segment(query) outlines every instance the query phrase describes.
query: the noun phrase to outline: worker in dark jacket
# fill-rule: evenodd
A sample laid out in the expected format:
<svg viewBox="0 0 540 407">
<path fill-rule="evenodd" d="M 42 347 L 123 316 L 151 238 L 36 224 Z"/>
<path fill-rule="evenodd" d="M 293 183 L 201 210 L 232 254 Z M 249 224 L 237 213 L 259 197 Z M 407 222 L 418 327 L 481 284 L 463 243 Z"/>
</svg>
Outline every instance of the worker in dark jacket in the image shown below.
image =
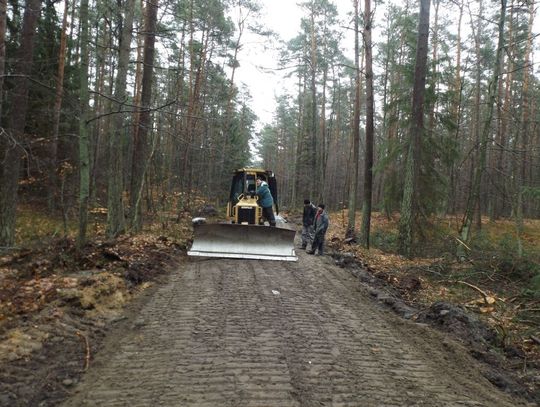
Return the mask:
<svg viewBox="0 0 540 407">
<path fill-rule="evenodd" d="M 304 199 L 303 219 L 303 223 L 301 237 L 302 244 L 301 245 L 301 249 L 306 249 L 307 245 L 312 243 L 314 238 L 314 229 L 313 224 L 317 209 L 309 199 Z"/>
<path fill-rule="evenodd" d="M 262 178 L 258 177 L 256 181 L 257 189 L 258 203 L 262 208 L 262 212 L 263 218 L 269 222 L 270 226 L 276 226 L 276 223 L 273 211 L 273 206 L 274 202 L 268 185 Z"/>
<path fill-rule="evenodd" d="M 325 204 L 319 204 L 317 210 L 315 217 L 314 224 L 315 236 L 310 250 L 306 253 L 313 254 L 317 251 L 319 255 L 323 255 L 324 243 L 325 239 L 325 235 L 329 225 L 329 218 L 327 213 L 325 210 Z"/>
</svg>

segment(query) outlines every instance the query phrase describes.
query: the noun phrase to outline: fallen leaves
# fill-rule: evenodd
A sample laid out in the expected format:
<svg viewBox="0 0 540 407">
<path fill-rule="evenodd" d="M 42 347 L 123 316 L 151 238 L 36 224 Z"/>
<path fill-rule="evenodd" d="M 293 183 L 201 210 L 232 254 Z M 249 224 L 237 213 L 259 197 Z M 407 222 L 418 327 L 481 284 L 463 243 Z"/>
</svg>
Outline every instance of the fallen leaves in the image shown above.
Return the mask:
<svg viewBox="0 0 540 407">
<path fill-rule="evenodd" d="M 5 337 L 0 343 L 0 361 L 5 360 L 14 360 L 29 356 L 33 352 L 41 349 L 43 345 L 43 341 L 47 338 L 47 334 L 37 329 L 32 328 L 25 332 L 22 329 L 16 328 L 9 331 Z"/>
<path fill-rule="evenodd" d="M 503 342 L 514 345 L 526 352 L 533 358 L 538 358 L 540 351 L 540 343 L 530 337 L 540 338 L 540 320 L 534 311 L 535 307 L 531 298 L 521 297 L 523 289 L 518 285 L 511 285 L 506 281 L 492 279 L 493 271 L 483 280 L 467 280 L 472 264 L 456 262 L 453 258 L 439 257 L 408 259 L 393 253 L 388 253 L 373 247 L 368 251 L 359 245 L 347 242 L 345 238 L 348 220 L 346 211 L 330 214 L 331 221 L 328 233 L 328 242 L 336 252 L 344 254 L 349 261 L 360 265 L 374 276 L 395 288 L 405 300 L 422 308 L 441 300 L 448 301 L 463 306 L 480 316 L 499 332 Z M 372 215 L 372 232 L 378 231 L 391 237 L 397 229 L 397 221 L 377 213 Z M 508 221 L 486 223 L 485 228 L 491 238 L 498 236 L 513 228 L 513 223 Z M 539 236 L 540 221 L 535 220 L 526 222 L 529 234 Z M 361 217 L 357 216 L 356 224 L 361 225 Z M 455 227 L 454 223 L 449 219 L 448 227 Z M 517 298 L 521 298 L 519 305 L 513 303 Z M 538 238 L 536 244 L 540 243 Z"/>
<path fill-rule="evenodd" d="M 89 334 L 83 331 L 78 320 L 99 321 L 117 317 L 127 302 L 150 286 L 157 275 L 164 272 L 176 254 L 180 257 L 178 242 L 163 235 L 141 234 L 136 236 L 124 236 L 112 241 L 105 240 L 90 242 L 82 252 L 76 251 L 74 239 L 50 239 L 40 246 L 16 250 L 0 257 L 0 361 L 30 358 L 32 353 L 41 349 L 51 330 L 65 331 L 67 335 L 80 337 L 84 347 L 84 370 L 88 367 L 90 356 Z M 41 325 L 35 327 L 26 321 L 39 320 Z M 191 230 L 183 237 L 186 241 L 190 238 Z"/>
<path fill-rule="evenodd" d="M 12 321 L 21 315 L 38 312 L 53 302 L 57 302 L 95 312 L 119 309 L 131 298 L 131 292 L 136 286 L 152 280 L 165 269 L 164 264 L 171 262 L 171 253 L 178 249 L 176 242 L 166 237 L 149 234 L 141 234 L 133 237 L 124 236 L 114 241 L 91 242 L 83 252 L 76 252 L 74 239 L 51 239 L 47 244 L 33 249 L 21 249 L 2 256 L 0 260 L 0 328 L 8 321 Z"/>
</svg>

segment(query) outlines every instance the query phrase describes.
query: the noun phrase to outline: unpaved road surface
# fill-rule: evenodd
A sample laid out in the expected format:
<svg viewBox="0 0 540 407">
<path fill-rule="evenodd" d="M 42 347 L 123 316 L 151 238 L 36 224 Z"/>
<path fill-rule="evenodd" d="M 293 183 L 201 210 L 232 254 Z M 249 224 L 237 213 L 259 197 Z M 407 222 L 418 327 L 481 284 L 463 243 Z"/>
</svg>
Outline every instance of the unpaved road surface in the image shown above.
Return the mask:
<svg viewBox="0 0 540 407">
<path fill-rule="evenodd" d="M 157 289 L 125 332 L 107 344 L 65 406 L 306 406 L 514 406 L 522 404 L 498 390 L 482 376 L 477 365 L 460 346 L 428 327 L 402 319 L 373 301 L 359 282 L 347 271 L 334 266 L 330 257 L 310 256 L 301 251 L 298 263 L 208 259 L 190 260 L 171 275 L 167 283 Z"/>
</svg>

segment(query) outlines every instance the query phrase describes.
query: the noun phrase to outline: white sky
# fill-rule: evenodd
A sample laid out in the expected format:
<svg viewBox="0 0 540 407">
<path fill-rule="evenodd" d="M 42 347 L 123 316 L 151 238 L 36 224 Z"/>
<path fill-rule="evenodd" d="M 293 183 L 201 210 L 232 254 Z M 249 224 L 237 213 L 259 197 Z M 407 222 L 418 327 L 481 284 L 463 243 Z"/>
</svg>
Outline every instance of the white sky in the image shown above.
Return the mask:
<svg viewBox="0 0 540 407">
<path fill-rule="evenodd" d="M 259 128 L 262 124 L 271 122 L 275 106 L 275 96 L 283 94 L 283 87 L 289 87 L 291 82 L 284 79 L 285 71 L 271 71 L 278 66 L 278 49 L 265 49 L 264 45 L 271 46 L 270 41 L 262 39 L 256 36 L 248 35 L 238 57 L 240 66 L 237 70 L 236 82 L 238 86 L 242 83 L 246 85 L 254 103 L 251 107 L 260 119 Z M 263 6 L 262 15 L 263 22 L 267 28 L 279 34 L 284 42 L 288 41 L 297 35 L 300 30 L 300 21 L 304 14 L 297 4 L 299 0 L 260 0 Z M 332 0 L 337 5 L 340 19 L 344 20 L 353 7 L 353 0 Z"/>
<path fill-rule="evenodd" d="M 293 80 L 284 79 L 285 71 L 270 71 L 278 66 L 278 54 L 277 49 L 265 49 L 264 45 L 271 46 L 270 41 L 251 35 L 247 35 L 238 57 L 239 65 L 235 81 L 240 88 L 243 84 L 247 87 L 254 103 L 250 106 L 258 116 L 260 121 L 257 127 L 261 128 L 263 124 L 271 122 L 275 107 L 275 96 L 285 93 L 284 88 L 291 89 L 294 85 Z M 286 42 L 296 36 L 300 30 L 300 21 L 304 13 L 297 4 L 303 0 L 259 0 L 263 7 L 261 19 L 268 29 L 272 30 L 280 35 L 282 40 Z M 343 26 L 349 26 L 350 17 L 346 15 L 353 11 L 353 0 L 331 0 L 338 7 L 339 17 Z M 385 5 L 371 1 L 376 12 L 373 36 L 375 41 L 380 27 L 377 26 L 377 15 L 384 12 Z M 352 31 L 342 42 L 342 46 L 346 47 L 345 54 L 352 60 L 354 56 L 352 51 L 353 47 Z M 540 16 L 535 15 L 534 33 L 540 32 Z M 467 31 L 470 17 L 466 13 L 463 18 L 462 29 Z M 538 66 L 538 56 L 534 55 L 534 63 Z M 362 10 L 364 1 L 360 1 L 360 7 Z M 434 11 L 432 6 L 431 13 L 432 20 Z M 401 0 L 393 0 L 399 4 Z"/>
</svg>

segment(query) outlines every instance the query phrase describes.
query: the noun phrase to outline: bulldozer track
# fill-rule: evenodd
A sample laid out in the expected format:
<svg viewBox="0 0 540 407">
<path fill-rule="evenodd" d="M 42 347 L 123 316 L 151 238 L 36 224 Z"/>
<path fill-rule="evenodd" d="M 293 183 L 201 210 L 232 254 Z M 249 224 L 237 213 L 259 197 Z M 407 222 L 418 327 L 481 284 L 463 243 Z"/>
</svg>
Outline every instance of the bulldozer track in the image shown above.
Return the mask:
<svg viewBox="0 0 540 407">
<path fill-rule="evenodd" d="M 114 346 L 104 349 L 66 406 L 390 406 L 516 406 L 520 403 L 497 389 L 482 376 L 477 365 L 458 344 L 425 326 L 402 319 L 373 301 L 358 281 L 348 272 L 333 265 L 329 257 L 308 256 L 302 252 L 297 263 L 247 260 L 191 260 L 176 270 L 143 307 L 128 331 L 115 340 Z"/>
</svg>

